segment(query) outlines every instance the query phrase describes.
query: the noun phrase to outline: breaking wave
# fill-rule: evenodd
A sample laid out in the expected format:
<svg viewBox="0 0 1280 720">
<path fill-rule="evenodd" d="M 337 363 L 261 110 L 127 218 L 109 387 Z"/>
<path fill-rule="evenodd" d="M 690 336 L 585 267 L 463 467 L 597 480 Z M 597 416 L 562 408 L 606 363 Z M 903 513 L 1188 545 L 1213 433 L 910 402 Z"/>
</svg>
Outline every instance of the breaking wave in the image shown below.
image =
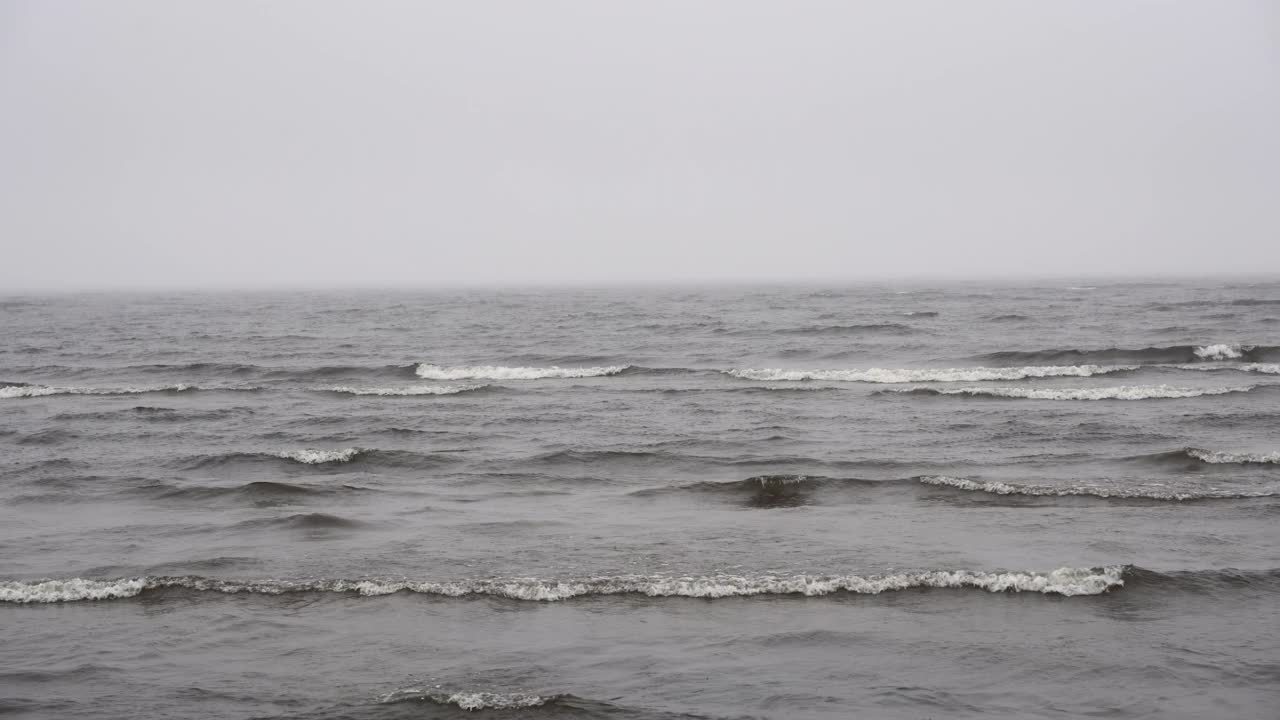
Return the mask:
<svg viewBox="0 0 1280 720">
<path fill-rule="evenodd" d="M 1097 485 L 1049 486 L 1012 484 L 999 481 L 981 481 L 945 476 L 922 476 L 916 479 L 922 484 L 1004 496 L 1064 497 L 1085 496 L 1112 499 L 1140 499 L 1174 501 L 1187 501 L 1221 499 L 1244 499 L 1276 496 L 1275 491 L 1240 492 L 1213 488 L 1195 491 L 1183 491 L 1161 486 L 1110 487 Z"/>
<path fill-rule="evenodd" d="M 1241 363 L 1237 364 L 1216 364 L 1212 365 L 1202 364 L 1180 364 L 1172 367 L 1182 370 L 1209 371 L 1228 370 L 1242 372 L 1253 372 L 1267 374 L 1280 374 L 1280 363 Z"/>
<path fill-rule="evenodd" d="M 1056 349 L 1032 351 L 1003 351 L 976 356 L 981 360 L 1004 365 L 1027 364 L 1140 364 L 1173 364 L 1212 361 L 1240 360 L 1252 362 L 1266 362 L 1280 359 L 1280 347 L 1233 344 L 1205 344 L 1134 349 L 1110 348 L 1089 350 L 1077 349 Z"/>
<path fill-rule="evenodd" d="M 177 383 L 179 384 L 114 388 L 61 387 L 34 385 L 11 384 L 0 387 L 0 398 L 26 398 L 59 395 L 131 395 L 149 393 L 174 393 L 200 391 L 255 391 L 261 389 L 256 387 L 203 387 L 191 384 Z"/>
<path fill-rule="evenodd" d="M 484 385 L 460 385 L 456 386 L 425 386 L 392 388 L 374 387 L 361 388 L 346 386 L 341 386 L 314 388 L 316 392 L 326 392 L 364 396 L 411 396 L 434 395 L 449 395 L 463 393 L 482 389 L 490 386 Z"/>
<path fill-rule="evenodd" d="M 496 380 L 513 380 L 559 378 L 579 378 L 609 376 L 618 374 L 628 369 L 629 365 L 615 366 L 567 368 L 557 367 L 530 367 L 474 366 L 446 367 L 430 364 L 419 364 L 416 369 L 416 375 L 424 379 L 437 380 L 489 379 Z"/>
<path fill-rule="evenodd" d="M 487 709 L 519 709 L 542 706 L 561 697 L 555 695 L 545 696 L 530 694 L 479 692 L 453 692 L 436 689 L 401 689 L 378 698 L 378 703 L 387 704 L 414 701 L 427 701 L 442 705 L 453 705 L 461 709 L 471 711 Z"/>
<path fill-rule="evenodd" d="M 425 469 L 454 461 L 449 455 L 416 453 L 411 451 L 387 450 L 349 447 L 338 449 L 321 449 L 305 448 L 266 452 L 236 452 L 185 458 L 182 463 L 189 469 L 207 469 L 227 466 L 232 467 L 243 464 L 280 463 L 295 467 L 336 468 L 357 464 L 384 467 L 401 467 L 415 469 Z"/>
<path fill-rule="evenodd" d="M 1088 388 L 1021 388 L 1017 387 L 917 388 L 899 389 L 878 391 L 884 393 L 934 395 L 985 396 L 989 397 L 1052 400 L 1121 400 L 1174 399 L 1247 392 L 1254 386 L 1229 388 L 1182 388 L 1165 385 L 1151 386 L 1127 386 Z"/>
<path fill-rule="evenodd" d="M 1183 452 L 1188 456 L 1210 464 L 1280 464 L 1280 452 L 1262 453 L 1232 453 L 1192 448 L 1186 448 Z"/>
<path fill-rule="evenodd" d="M 309 465 L 331 463 L 344 463 L 352 460 L 365 451 L 359 448 L 352 447 L 338 450 L 303 449 L 282 451 L 273 454 L 278 457 Z"/>
<path fill-rule="evenodd" d="M 558 580 L 527 578 L 474 579 L 442 582 L 400 579 L 234 580 L 193 576 L 154 576 L 105 580 L 77 578 L 8 581 L 0 583 L 0 603 L 44 603 L 131 598 L 152 590 L 180 588 L 206 592 L 268 594 L 315 592 L 351 593 L 363 596 L 379 596 L 402 592 L 451 597 L 489 596 L 522 601 L 551 602 L 575 598 L 618 595 L 660 597 L 717 598 L 774 595 L 822 596 L 840 593 L 870 595 L 915 588 L 977 589 L 995 593 L 1020 592 L 1070 596 L 1099 594 L 1124 586 L 1124 566 L 1095 568 L 1061 568 L 1048 572 L 990 572 L 963 570 L 944 570 L 868 575 L 712 575 L 702 576 L 636 575 L 608 576 Z"/>
<path fill-rule="evenodd" d="M 1115 366 L 1082 365 L 1078 366 L 1036 366 L 1000 368 L 978 367 L 968 368 L 920 369 L 888 369 L 882 368 L 835 370 L 736 369 L 726 370 L 725 374 L 744 379 L 766 381 L 806 381 L 810 380 L 876 383 L 951 382 L 1002 381 L 1051 377 L 1083 377 L 1136 370 L 1137 366 Z"/>
</svg>

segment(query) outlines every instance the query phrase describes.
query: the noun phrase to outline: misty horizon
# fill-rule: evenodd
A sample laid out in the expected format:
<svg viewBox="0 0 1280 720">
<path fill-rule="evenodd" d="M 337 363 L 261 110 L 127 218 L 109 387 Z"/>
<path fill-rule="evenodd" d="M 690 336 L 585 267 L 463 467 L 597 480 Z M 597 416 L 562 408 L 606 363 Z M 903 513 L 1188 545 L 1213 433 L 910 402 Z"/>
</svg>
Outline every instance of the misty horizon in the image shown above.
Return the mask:
<svg viewBox="0 0 1280 720">
<path fill-rule="evenodd" d="M 0 286 L 13 291 L 139 288 L 457 287 L 783 282 L 816 283 L 952 279 L 1254 276 L 1280 267 L 1280 13 L 1267 2 L 1045 5 L 1002 2 L 871 5 L 738 3 L 598 5 L 580 2 L 468 5 L 296 3 L 10 2 L 0 11 L 0 235 L 5 241 Z"/>
</svg>

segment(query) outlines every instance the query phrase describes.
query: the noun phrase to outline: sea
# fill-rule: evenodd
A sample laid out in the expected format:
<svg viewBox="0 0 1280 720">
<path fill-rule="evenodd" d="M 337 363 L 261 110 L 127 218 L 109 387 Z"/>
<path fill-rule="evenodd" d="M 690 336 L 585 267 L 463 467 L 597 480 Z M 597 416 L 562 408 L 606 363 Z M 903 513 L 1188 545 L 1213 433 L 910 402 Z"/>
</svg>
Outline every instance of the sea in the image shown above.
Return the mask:
<svg viewBox="0 0 1280 720">
<path fill-rule="evenodd" d="M 473 718 L 1275 718 L 1280 704 L 1280 281 L 1193 280 L 419 290 L 5 294 L 0 308 L 0 716 L 19 718 Z"/>
</svg>

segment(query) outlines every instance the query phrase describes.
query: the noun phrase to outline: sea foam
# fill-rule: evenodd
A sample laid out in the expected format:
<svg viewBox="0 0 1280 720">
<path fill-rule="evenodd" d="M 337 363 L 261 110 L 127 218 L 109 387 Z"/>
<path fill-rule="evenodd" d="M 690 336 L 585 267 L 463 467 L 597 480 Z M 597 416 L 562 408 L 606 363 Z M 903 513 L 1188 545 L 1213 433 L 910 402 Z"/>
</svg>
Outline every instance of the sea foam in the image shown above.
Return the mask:
<svg viewBox="0 0 1280 720">
<path fill-rule="evenodd" d="M 488 386 L 484 385 L 459 385 L 455 386 L 424 386 L 385 388 L 377 387 L 362 388 L 346 386 L 338 386 L 317 388 L 313 389 L 320 392 L 330 392 L 363 396 L 412 396 L 435 395 L 452 395 L 481 389 Z"/>
<path fill-rule="evenodd" d="M 17 385 L 0 387 L 0 398 L 26 398 L 68 394 L 77 395 L 125 395 L 160 392 L 182 392 L 203 389 L 191 384 L 180 383 L 169 385 L 114 388 L 59 387 L 35 385 Z M 234 388 L 248 390 L 257 388 Z"/>
<path fill-rule="evenodd" d="M 630 575 L 558 580 L 530 578 L 473 579 L 441 582 L 399 579 L 331 580 L 229 580 L 192 576 L 178 577 L 166 576 L 107 580 L 69 579 L 0 582 L 0 601 L 16 603 L 41 603 L 128 598 L 149 590 L 177 588 L 226 593 L 253 593 L 274 595 L 301 592 L 335 592 L 374 596 L 405 592 L 452 597 L 489 596 L 523 601 L 552 602 L 587 596 L 638 595 L 653 597 L 723 598 L 763 595 L 821 596 L 836 593 L 875 594 L 912 588 L 965 588 L 996 592 L 1021 592 L 1065 595 L 1096 595 L 1124 585 L 1122 566 L 1099 568 L 1060 568 L 1046 573 L 945 570 L 867 575 L 714 575 L 702 576 Z"/>
<path fill-rule="evenodd" d="M 1262 453 L 1232 453 L 1207 450 L 1196 448 L 1187 448 L 1183 451 L 1189 456 L 1211 464 L 1280 464 L 1280 452 Z"/>
<path fill-rule="evenodd" d="M 1239 499 L 1274 496 L 1274 492 L 1261 491 L 1244 493 L 1214 488 L 1195 491 L 1183 491 L 1160 486 L 1109 487 L 1096 485 L 1046 486 L 1013 484 L 997 481 L 981 481 L 945 476 L 923 476 L 916 479 L 923 484 L 1005 496 L 1018 495 L 1040 497 L 1060 497 L 1083 496 L 1118 499 L 1140 499 L 1180 501 L 1219 499 Z"/>
<path fill-rule="evenodd" d="M 378 698 L 378 703 L 389 704 L 413 701 L 427 701 L 442 705 L 454 705 L 461 709 L 471 711 L 487 709 L 519 709 L 541 706 L 556 699 L 557 696 L 545 696 L 533 694 L 511 693 L 498 693 L 483 691 L 450 691 L 437 688 L 409 688 L 395 691 Z"/>
<path fill-rule="evenodd" d="M 365 451 L 359 448 L 352 447 L 338 450 L 306 449 L 300 449 L 283 451 L 273 454 L 277 457 L 305 464 L 343 463 L 351 461 Z"/>
<path fill-rule="evenodd" d="M 1225 370 L 1241 372 L 1252 372 L 1266 374 L 1280 374 L 1280 363 L 1241 363 L 1237 364 L 1210 365 L 1206 364 L 1179 364 L 1170 366 L 1182 370 L 1191 370 L 1204 372 Z"/>
<path fill-rule="evenodd" d="M 564 368 L 556 366 L 548 367 L 465 366 L 447 367 L 429 364 L 419 364 L 414 372 L 423 379 L 438 380 L 488 379 L 497 380 L 520 380 L 554 378 L 576 378 L 597 377 L 615 375 L 631 367 L 626 365 L 618 366 Z"/>
<path fill-rule="evenodd" d="M 1253 349 L 1253 346 L 1244 346 L 1237 344 L 1210 344 L 1212 345 L 1198 346 L 1194 349 L 1194 354 L 1199 358 L 1206 360 L 1227 360 L 1238 359 L 1244 356 L 1245 353 Z"/>
<path fill-rule="evenodd" d="M 1072 366 L 1038 366 L 999 368 L 984 367 L 929 369 L 890 369 L 882 368 L 831 370 L 741 369 L 725 370 L 726 374 L 743 379 L 767 381 L 804 381 L 809 380 L 875 383 L 950 382 L 966 382 L 1055 377 L 1081 377 L 1136 370 L 1137 366 L 1076 365 Z"/>
<path fill-rule="evenodd" d="M 1254 387 L 1212 388 L 1183 388 L 1166 385 L 1149 386 L 1126 386 L 1087 388 L 1037 388 L 1003 387 L 929 388 L 914 388 L 885 391 L 890 392 L 918 394 L 977 396 L 1050 400 L 1131 400 L 1188 398 L 1250 391 Z"/>
</svg>

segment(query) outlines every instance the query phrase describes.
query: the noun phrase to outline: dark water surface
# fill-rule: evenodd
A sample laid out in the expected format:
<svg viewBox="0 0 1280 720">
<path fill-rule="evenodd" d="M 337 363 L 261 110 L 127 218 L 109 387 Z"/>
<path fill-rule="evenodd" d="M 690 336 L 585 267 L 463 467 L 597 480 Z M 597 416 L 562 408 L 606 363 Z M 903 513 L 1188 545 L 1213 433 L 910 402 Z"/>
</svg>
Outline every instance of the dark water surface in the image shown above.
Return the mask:
<svg viewBox="0 0 1280 720">
<path fill-rule="evenodd" d="M 1274 718 L 1280 687 L 1280 283 L 1104 283 L 1094 287 L 893 286 L 504 292 L 101 295 L 2 298 L 0 308 L 0 715 L 69 718 L 364 718 L 491 717 Z"/>
</svg>

